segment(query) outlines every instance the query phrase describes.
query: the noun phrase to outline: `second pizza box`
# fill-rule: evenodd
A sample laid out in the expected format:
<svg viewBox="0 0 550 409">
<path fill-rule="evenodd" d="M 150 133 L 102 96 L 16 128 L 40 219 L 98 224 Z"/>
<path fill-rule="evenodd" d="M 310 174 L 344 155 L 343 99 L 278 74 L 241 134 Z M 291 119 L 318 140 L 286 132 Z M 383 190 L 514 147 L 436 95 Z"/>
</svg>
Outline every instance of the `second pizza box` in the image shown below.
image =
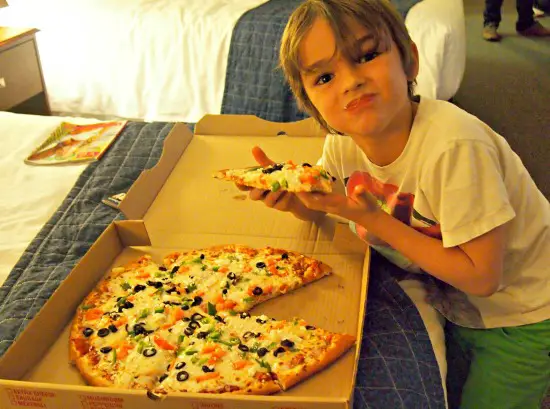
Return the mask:
<svg viewBox="0 0 550 409">
<path fill-rule="evenodd" d="M 112 408 L 207 409 L 250 409 L 351 408 L 366 303 L 369 257 L 368 248 L 352 234 L 346 225 L 328 217 L 318 224 L 298 220 L 288 213 L 279 212 L 247 199 L 246 195 L 230 183 L 212 179 L 212 173 L 218 169 L 254 165 L 251 148 L 256 145 L 261 147 L 276 161 L 314 162 L 321 156 L 324 136 L 311 120 L 283 124 L 266 122 L 254 116 L 205 116 L 197 125 L 193 135 L 184 124 L 176 124 L 166 140 L 160 161 L 155 167 L 143 173 L 129 191 L 121 206 L 127 220 L 114 222 L 109 226 L 0 361 L 0 408 L 22 407 L 104 409 Z M 330 276 L 256 307 L 250 313 L 267 315 L 279 319 L 298 317 L 327 330 L 357 335 L 357 345 L 329 367 L 287 391 L 271 396 L 213 395 L 184 393 L 172 394 L 161 400 L 154 400 L 145 392 L 87 386 L 78 372 L 68 361 L 68 334 L 71 321 L 80 302 L 110 269 L 146 253 L 158 262 L 170 251 L 201 248 L 221 244 L 242 244 L 256 247 L 273 246 L 301 252 L 329 264 L 335 272 Z"/>
</svg>

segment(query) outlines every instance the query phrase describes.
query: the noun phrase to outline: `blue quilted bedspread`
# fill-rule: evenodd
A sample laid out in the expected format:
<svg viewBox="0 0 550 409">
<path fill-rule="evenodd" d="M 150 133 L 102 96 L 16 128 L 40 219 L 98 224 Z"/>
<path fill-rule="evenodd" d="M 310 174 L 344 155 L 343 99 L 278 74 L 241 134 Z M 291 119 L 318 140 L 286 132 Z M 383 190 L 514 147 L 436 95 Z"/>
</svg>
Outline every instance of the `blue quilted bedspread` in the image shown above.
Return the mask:
<svg viewBox="0 0 550 409">
<path fill-rule="evenodd" d="M 168 123 L 140 123 L 130 122 L 104 157 L 87 168 L 60 207 L 32 242 L 0 290 L 0 356 L 5 352 L 102 232 L 113 220 L 122 218 L 121 213 L 101 203 L 102 198 L 127 190 L 143 170 L 154 166 L 160 157 L 163 142 L 173 125 Z M 417 310 L 392 277 L 393 266 L 374 253 L 372 260 L 367 312 L 355 396 L 355 408 L 385 409 L 402 408 L 410 409 L 421 408 L 444 409 L 443 392 L 436 362 L 427 333 Z"/>
<path fill-rule="evenodd" d="M 290 122 L 305 118 L 306 114 L 298 110 L 297 106 L 289 87 L 278 67 L 278 53 L 281 37 L 288 18 L 292 12 L 302 1 L 298 0 L 272 0 L 244 14 L 238 22 L 232 36 L 228 60 L 225 87 L 221 111 L 225 114 L 252 114 L 269 121 Z M 421 0 L 390 0 L 404 18 L 410 8 Z"/>
</svg>

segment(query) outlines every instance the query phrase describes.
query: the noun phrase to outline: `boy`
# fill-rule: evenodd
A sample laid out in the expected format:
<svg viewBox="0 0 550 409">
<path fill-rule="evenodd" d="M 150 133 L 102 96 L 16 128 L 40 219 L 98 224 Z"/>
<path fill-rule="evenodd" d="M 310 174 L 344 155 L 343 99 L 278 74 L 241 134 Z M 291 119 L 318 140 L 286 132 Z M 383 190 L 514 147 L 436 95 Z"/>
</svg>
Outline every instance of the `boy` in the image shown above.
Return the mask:
<svg viewBox="0 0 550 409">
<path fill-rule="evenodd" d="M 520 160 L 502 137 L 476 118 L 447 102 L 425 99 L 415 102 L 413 88 L 418 69 L 418 53 L 399 15 L 386 0 L 306 0 L 290 17 L 282 39 L 280 57 L 284 73 L 299 103 L 328 132 L 320 164 L 339 180 L 342 193 L 325 194 L 251 191 L 250 197 L 278 210 L 287 211 L 304 220 L 313 220 L 329 213 L 348 219 L 353 230 L 379 252 L 423 281 L 425 286 L 409 286 L 408 292 L 424 318 L 436 310 L 453 323 L 453 332 L 466 347 L 473 350 L 473 360 L 463 392 L 461 408 L 499 408 L 538 409 L 550 381 L 550 205 L 536 186 Z M 442 329 L 433 318 L 427 326 L 432 340 L 443 337 Z M 257 146 L 252 153 L 261 166 L 271 162 Z M 436 351 L 442 372 L 445 377 L 444 353 Z"/>
</svg>

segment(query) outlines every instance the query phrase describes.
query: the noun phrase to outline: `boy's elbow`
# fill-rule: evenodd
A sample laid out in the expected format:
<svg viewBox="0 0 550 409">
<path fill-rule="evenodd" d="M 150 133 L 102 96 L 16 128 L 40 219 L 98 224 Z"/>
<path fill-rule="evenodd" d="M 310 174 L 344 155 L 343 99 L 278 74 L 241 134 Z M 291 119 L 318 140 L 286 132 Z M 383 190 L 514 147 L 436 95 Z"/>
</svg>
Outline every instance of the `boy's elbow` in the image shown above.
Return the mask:
<svg viewBox="0 0 550 409">
<path fill-rule="evenodd" d="M 484 298 L 491 296 L 497 292 L 501 284 L 500 279 L 500 274 L 493 273 L 491 274 L 484 275 L 484 279 L 480 280 L 480 281 L 476 286 L 471 293 L 473 295 Z"/>
</svg>

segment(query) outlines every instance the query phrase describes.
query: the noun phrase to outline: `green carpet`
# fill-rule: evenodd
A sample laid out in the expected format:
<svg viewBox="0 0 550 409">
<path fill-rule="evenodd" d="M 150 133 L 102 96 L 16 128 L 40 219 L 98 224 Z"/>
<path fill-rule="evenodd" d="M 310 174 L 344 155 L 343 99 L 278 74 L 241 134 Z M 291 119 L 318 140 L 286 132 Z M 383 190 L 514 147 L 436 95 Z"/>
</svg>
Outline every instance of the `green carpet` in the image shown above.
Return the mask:
<svg viewBox="0 0 550 409">
<path fill-rule="evenodd" d="M 499 31 L 504 37 L 500 43 L 490 43 L 483 40 L 481 36 L 483 17 L 483 0 L 465 0 L 467 47 L 467 55 L 466 70 L 462 84 L 455 98 L 456 104 L 481 119 L 507 139 L 513 149 L 520 157 L 542 192 L 550 198 L 550 107 L 550 38 L 532 39 L 519 36 L 515 31 L 515 1 L 506 0 L 503 9 L 503 19 Z M 550 28 L 550 17 L 545 17 L 539 20 L 544 25 Z"/>
</svg>

